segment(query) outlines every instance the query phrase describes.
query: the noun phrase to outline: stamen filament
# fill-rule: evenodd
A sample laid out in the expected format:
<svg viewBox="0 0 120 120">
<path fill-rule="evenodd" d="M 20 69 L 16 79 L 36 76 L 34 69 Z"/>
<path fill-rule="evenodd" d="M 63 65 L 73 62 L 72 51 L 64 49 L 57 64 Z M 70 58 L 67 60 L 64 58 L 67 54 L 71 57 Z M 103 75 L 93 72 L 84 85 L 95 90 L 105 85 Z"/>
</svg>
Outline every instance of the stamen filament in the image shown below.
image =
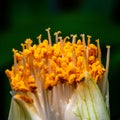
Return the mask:
<svg viewBox="0 0 120 120">
<path fill-rule="evenodd" d="M 12 50 L 14 54 L 13 57 L 14 55 L 14 74 L 16 74 L 17 70 L 17 66 L 16 53 L 18 51 L 13 48 Z"/>
<path fill-rule="evenodd" d="M 89 46 L 92 36 L 88 35 L 87 34 L 88 39 L 87 42 L 87 46 Z"/>
<path fill-rule="evenodd" d="M 110 46 L 108 45 L 106 46 L 107 50 L 107 54 L 106 63 L 106 79 L 108 76 L 109 65 L 110 57 Z"/>
<path fill-rule="evenodd" d="M 31 47 L 32 41 L 29 37 L 28 39 L 26 39 L 25 43 L 27 44 L 25 44 L 27 49 L 29 49 Z"/>
<path fill-rule="evenodd" d="M 36 39 L 37 39 L 39 44 L 41 43 L 41 39 L 42 35 L 41 33 Z"/>
<path fill-rule="evenodd" d="M 98 58 L 101 64 L 101 52 L 99 40 L 98 38 L 96 41 L 97 42 L 98 54 Z"/>
<path fill-rule="evenodd" d="M 60 31 L 54 33 L 55 37 L 56 43 L 58 43 L 58 35 L 62 32 Z"/>
<path fill-rule="evenodd" d="M 72 33 L 71 35 L 72 39 L 72 43 L 75 44 L 76 42 L 76 40 L 77 34 L 73 35 Z"/>
<path fill-rule="evenodd" d="M 26 49 L 25 48 L 25 44 L 21 43 L 22 50 Z"/>
<path fill-rule="evenodd" d="M 85 38 L 85 34 L 80 34 L 80 35 L 82 38 L 83 45 L 86 46 Z"/>
<path fill-rule="evenodd" d="M 88 49 L 86 45 L 85 38 L 85 34 L 81 34 L 80 36 L 82 37 L 82 41 L 85 49 L 84 56 L 84 61 L 85 71 L 88 71 Z"/>
<path fill-rule="evenodd" d="M 46 29 L 46 30 L 48 34 L 48 37 L 49 45 L 52 45 L 51 35 L 50 34 L 50 29 L 52 28 L 50 28 Z"/>
<path fill-rule="evenodd" d="M 63 41 L 64 41 L 64 44 L 68 38 L 69 39 L 71 38 L 69 36 L 66 36 Z"/>
</svg>

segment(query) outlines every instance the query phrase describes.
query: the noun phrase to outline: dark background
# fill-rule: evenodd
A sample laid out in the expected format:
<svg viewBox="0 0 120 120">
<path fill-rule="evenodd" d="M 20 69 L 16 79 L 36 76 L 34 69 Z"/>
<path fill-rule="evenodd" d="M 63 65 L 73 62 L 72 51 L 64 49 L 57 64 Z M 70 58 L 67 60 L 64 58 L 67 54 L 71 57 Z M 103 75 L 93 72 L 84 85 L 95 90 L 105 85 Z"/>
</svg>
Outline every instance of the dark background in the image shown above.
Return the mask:
<svg viewBox="0 0 120 120">
<path fill-rule="evenodd" d="M 10 105 L 10 101 L 11 97 L 9 93 L 10 89 L 9 83 L 7 78 L 4 72 L 6 69 L 11 67 L 13 63 L 13 56 L 11 51 L 13 47 L 20 50 L 20 45 L 26 38 L 30 37 L 35 43 L 37 42 L 36 37 L 42 32 L 43 38 L 47 38 L 47 35 L 45 31 L 46 28 L 51 27 L 51 34 L 53 38 L 53 32 L 60 30 L 62 31 L 62 35 L 64 36 L 76 33 L 79 34 L 83 33 L 87 34 L 92 35 L 92 41 L 96 40 L 99 37 L 102 51 L 102 57 L 103 63 L 105 66 L 106 50 L 106 46 L 107 44 L 111 45 L 111 49 L 110 66 L 109 72 L 110 94 L 110 100 L 111 120 L 120 120 L 120 62 L 120 0 L 22 0 L 18 1 L 14 0 L 1 0 L 0 3 L 0 108 L 2 112 L 0 112 L 0 120 L 7 120 Z"/>
</svg>

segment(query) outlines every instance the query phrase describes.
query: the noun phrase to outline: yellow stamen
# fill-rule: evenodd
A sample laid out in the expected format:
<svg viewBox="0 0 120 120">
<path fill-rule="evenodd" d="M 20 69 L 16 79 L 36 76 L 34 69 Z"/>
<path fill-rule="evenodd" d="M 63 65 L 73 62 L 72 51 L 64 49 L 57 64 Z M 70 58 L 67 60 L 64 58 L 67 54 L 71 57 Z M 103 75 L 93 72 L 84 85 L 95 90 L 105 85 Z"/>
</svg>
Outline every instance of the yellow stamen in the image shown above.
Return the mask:
<svg viewBox="0 0 120 120">
<path fill-rule="evenodd" d="M 18 51 L 13 48 L 12 50 L 14 54 L 14 67 L 15 71 L 14 71 L 16 75 L 17 68 L 17 65 L 16 54 Z"/>
<path fill-rule="evenodd" d="M 48 37 L 49 45 L 52 45 L 51 35 L 50 34 L 50 29 L 52 28 L 50 28 L 46 29 L 46 30 L 48 34 Z"/>
<path fill-rule="evenodd" d="M 96 41 L 97 42 L 98 54 L 98 58 L 101 63 L 101 52 L 99 40 L 98 38 Z"/>
<path fill-rule="evenodd" d="M 63 41 L 66 42 L 67 39 L 71 39 L 70 38 L 69 36 L 66 36 Z"/>
<path fill-rule="evenodd" d="M 69 36 L 66 36 L 63 40 L 62 37 L 58 37 L 58 34 L 62 32 L 59 31 L 54 34 L 56 37 L 56 44 L 52 45 L 51 43 L 50 28 L 46 29 L 48 33 L 48 42 L 46 39 L 41 42 L 41 34 L 36 38 L 40 41 L 38 45 L 30 45 L 32 44 L 32 40 L 30 39 L 26 39 L 25 44 L 20 44 L 23 48 L 22 52 L 18 52 L 17 50 L 13 49 L 14 55 L 14 67 L 13 65 L 11 72 L 10 70 L 6 70 L 7 75 L 10 80 L 11 87 L 12 87 L 14 91 L 18 91 L 27 92 L 29 91 L 35 94 L 38 88 L 38 87 L 36 83 L 36 79 L 37 77 L 37 81 L 41 82 L 45 89 L 50 89 L 60 83 L 75 84 L 76 84 L 84 79 L 83 78 L 87 77 L 87 73 L 89 72 L 92 78 L 97 82 L 102 76 L 105 71 L 104 67 L 101 64 L 101 54 L 100 49 L 99 40 L 97 40 L 97 46 L 93 44 L 90 43 L 90 38 L 92 37 L 88 35 L 88 42 L 86 46 L 85 39 L 85 35 L 83 34 L 79 35 L 82 37 L 82 41 L 78 40 L 76 44 L 76 39 L 77 35 L 72 35 L 72 43 L 68 41 L 65 40 L 69 38 Z M 107 58 L 106 71 L 108 71 L 108 67 L 109 61 L 108 57 Z M 108 54 L 107 56 L 109 56 L 109 50 L 110 50 L 108 45 Z M 59 38 L 59 43 L 58 41 Z M 49 45 L 48 43 L 49 40 Z"/>
<path fill-rule="evenodd" d="M 33 41 L 29 38 L 25 40 L 26 46 L 27 49 L 31 47 L 32 42 Z"/>
<path fill-rule="evenodd" d="M 38 42 L 40 45 L 41 41 L 42 34 L 41 34 L 37 37 L 35 38 L 38 39 Z"/>
<path fill-rule="evenodd" d="M 85 34 L 81 34 L 80 36 L 82 37 L 82 41 L 85 48 L 84 55 L 83 53 L 84 57 L 84 61 L 85 71 L 88 71 L 88 47 L 86 45 L 85 38 Z"/>
<path fill-rule="evenodd" d="M 85 38 L 85 34 L 80 34 L 80 35 L 82 38 L 83 45 L 86 46 Z"/>
<path fill-rule="evenodd" d="M 108 45 L 106 46 L 107 50 L 107 54 L 106 65 L 106 79 L 108 76 L 108 71 L 109 67 L 110 55 L 110 46 Z"/>
<path fill-rule="evenodd" d="M 87 35 L 88 39 L 87 42 L 87 46 L 89 46 L 91 38 L 93 37 L 89 35 Z"/>
<path fill-rule="evenodd" d="M 60 31 L 54 33 L 55 37 L 56 43 L 58 43 L 58 35 L 62 32 Z"/>
<path fill-rule="evenodd" d="M 23 51 L 25 48 L 25 44 L 21 43 L 22 49 Z"/>
<path fill-rule="evenodd" d="M 72 39 L 72 43 L 75 44 L 76 42 L 76 40 L 77 34 L 73 35 L 72 33 L 71 35 Z"/>
</svg>

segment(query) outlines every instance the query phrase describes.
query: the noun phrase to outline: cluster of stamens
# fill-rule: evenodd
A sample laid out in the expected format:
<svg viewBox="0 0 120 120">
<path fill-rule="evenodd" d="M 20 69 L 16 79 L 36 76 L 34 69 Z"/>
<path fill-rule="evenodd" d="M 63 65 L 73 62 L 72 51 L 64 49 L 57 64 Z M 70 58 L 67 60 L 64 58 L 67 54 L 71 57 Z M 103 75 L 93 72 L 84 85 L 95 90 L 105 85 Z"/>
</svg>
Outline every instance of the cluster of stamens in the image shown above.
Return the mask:
<svg viewBox="0 0 120 120">
<path fill-rule="evenodd" d="M 58 35 L 62 32 L 59 31 L 54 33 L 55 37 L 56 43 L 52 45 L 52 42 L 50 34 L 50 28 L 46 29 L 46 30 L 48 34 L 48 40 L 45 40 L 41 41 L 41 35 L 37 37 L 39 43 L 36 45 L 37 44 L 32 45 L 32 40 L 30 39 L 26 39 L 25 43 L 20 45 L 22 46 L 22 51 L 20 51 L 13 49 L 14 57 L 14 65 L 13 65 L 11 70 L 6 70 L 6 73 L 9 79 L 10 79 L 10 83 L 13 90 L 19 92 L 28 92 L 26 91 L 36 92 L 38 86 L 37 85 L 37 81 L 38 81 L 42 84 L 45 89 L 51 89 L 55 86 L 60 83 L 62 84 L 67 83 L 65 84 L 75 85 L 75 86 L 85 78 L 85 73 L 88 72 L 90 77 L 96 82 L 102 78 L 103 74 L 105 71 L 105 69 L 101 63 L 101 54 L 100 49 L 99 40 L 97 40 L 96 39 L 97 45 L 90 43 L 90 40 L 91 36 L 87 35 L 87 44 L 85 41 L 85 35 L 83 34 L 79 35 L 81 36 L 82 40 L 78 39 L 77 41 L 77 35 L 71 35 L 72 39 L 72 43 L 66 39 L 70 39 L 69 35 L 64 38 Z"/>
</svg>

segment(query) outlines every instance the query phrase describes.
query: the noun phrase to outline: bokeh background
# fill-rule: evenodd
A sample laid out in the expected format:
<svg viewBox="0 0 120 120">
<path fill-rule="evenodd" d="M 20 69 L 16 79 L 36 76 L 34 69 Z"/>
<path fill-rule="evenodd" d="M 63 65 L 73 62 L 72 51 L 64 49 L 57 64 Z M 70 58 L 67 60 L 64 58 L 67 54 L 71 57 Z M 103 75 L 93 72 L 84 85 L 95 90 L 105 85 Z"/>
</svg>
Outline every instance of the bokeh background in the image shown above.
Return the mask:
<svg viewBox="0 0 120 120">
<path fill-rule="evenodd" d="M 10 104 L 11 95 L 9 94 L 10 89 L 9 82 L 6 76 L 4 71 L 12 66 L 13 62 L 13 55 L 11 51 L 13 47 L 19 50 L 21 50 L 20 44 L 23 43 L 26 38 L 32 38 L 35 44 L 37 42 L 36 37 L 42 32 L 43 38 L 47 38 L 47 34 L 45 31 L 46 28 L 51 27 L 51 34 L 54 42 L 54 38 L 53 33 L 56 31 L 61 30 L 63 36 L 69 35 L 73 33 L 77 33 L 78 35 L 82 33 L 92 35 L 92 39 L 93 43 L 99 37 L 102 51 L 102 57 L 103 63 L 105 66 L 106 52 L 106 46 L 107 44 L 111 45 L 111 49 L 110 64 L 109 72 L 110 94 L 110 100 L 111 120 L 120 120 L 120 62 L 120 0 L 19 0 L 21 1 L 13 0 L 1 0 L 0 3 L 0 108 L 2 112 L 0 112 L 0 120 L 7 120 Z"/>
</svg>

